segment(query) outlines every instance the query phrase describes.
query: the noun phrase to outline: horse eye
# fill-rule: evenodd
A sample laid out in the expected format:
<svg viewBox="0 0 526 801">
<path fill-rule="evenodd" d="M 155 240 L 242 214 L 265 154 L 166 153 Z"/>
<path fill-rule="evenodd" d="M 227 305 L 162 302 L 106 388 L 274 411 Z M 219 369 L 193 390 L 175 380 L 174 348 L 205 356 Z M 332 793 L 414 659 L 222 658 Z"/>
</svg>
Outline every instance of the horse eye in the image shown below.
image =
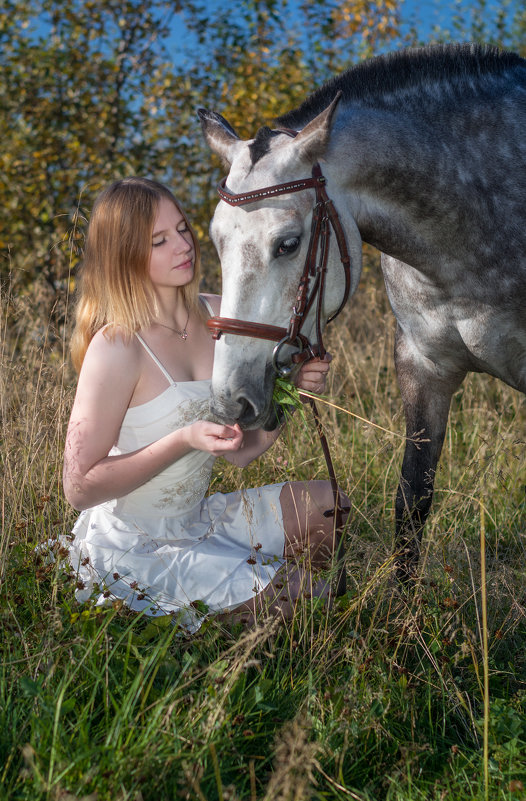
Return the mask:
<svg viewBox="0 0 526 801">
<path fill-rule="evenodd" d="M 297 237 L 291 237 L 291 238 L 281 241 L 277 247 L 275 255 L 278 257 L 284 255 L 288 255 L 294 252 L 299 246 L 301 240 Z"/>
</svg>

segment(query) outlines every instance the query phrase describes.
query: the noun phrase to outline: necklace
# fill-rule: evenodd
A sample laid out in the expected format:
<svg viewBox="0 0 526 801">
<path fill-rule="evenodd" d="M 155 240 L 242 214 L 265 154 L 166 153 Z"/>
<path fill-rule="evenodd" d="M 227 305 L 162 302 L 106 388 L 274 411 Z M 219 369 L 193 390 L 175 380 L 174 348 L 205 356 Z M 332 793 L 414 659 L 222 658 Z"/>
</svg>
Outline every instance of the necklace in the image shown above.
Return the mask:
<svg viewBox="0 0 526 801">
<path fill-rule="evenodd" d="M 188 323 L 189 319 L 189 311 L 188 309 L 186 321 L 182 331 L 180 331 L 172 327 L 157 321 L 156 320 L 157 324 L 170 330 L 177 334 L 185 341 L 188 337 L 188 333 L 186 327 Z"/>
</svg>

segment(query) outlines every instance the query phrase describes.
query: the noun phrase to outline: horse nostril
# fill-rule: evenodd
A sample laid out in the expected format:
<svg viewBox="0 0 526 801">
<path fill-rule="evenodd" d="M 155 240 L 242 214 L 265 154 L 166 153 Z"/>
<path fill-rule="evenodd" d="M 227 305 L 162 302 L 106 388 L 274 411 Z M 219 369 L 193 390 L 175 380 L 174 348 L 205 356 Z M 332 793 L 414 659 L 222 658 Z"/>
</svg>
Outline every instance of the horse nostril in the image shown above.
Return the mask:
<svg viewBox="0 0 526 801">
<path fill-rule="evenodd" d="M 254 403 L 249 400 L 244 394 L 233 396 L 225 394 L 212 394 L 210 405 L 210 410 L 212 414 L 218 421 L 222 420 L 231 424 L 236 421 L 243 425 L 250 425 L 257 419 L 258 411 Z"/>
<path fill-rule="evenodd" d="M 246 423 L 253 421 L 257 415 L 257 411 L 251 401 L 241 395 L 236 398 L 236 400 L 238 407 L 238 415 L 237 419 L 241 422 Z"/>
</svg>

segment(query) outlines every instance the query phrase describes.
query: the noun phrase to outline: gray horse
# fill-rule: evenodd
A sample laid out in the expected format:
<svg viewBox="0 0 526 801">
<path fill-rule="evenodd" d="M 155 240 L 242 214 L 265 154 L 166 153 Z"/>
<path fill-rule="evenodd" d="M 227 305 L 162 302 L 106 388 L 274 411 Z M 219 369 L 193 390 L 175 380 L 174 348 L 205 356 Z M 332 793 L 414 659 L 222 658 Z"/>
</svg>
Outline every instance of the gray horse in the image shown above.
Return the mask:
<svg viewBox="0 0 526 801">
<path fill-rule="evenodd" d="M 237 194 L 307 177 L 316 161 L 322 168 L 328 192 L 342 220 L 351 257 L 351 292 L 357 286 L 361 267 L 361 241 L 380 249 L 386 288 L 396 319 L 395 364 L 405 412 L 407 440 L 396 504 L 398 571 L 402 580 L 415 573 L 422 530 L 431 505 L 435 472 L 443 443 L 451 399 L 468 371 L 486 372 L 526 393 L 526 60 L 488 46 L 452 45 L 402 51 L 363 62 L 322 86 L 297 109 L 278 119 L 278 125 L 298 133 L 293 138 L 281 129 L 260 128 L 254 140 L 242 141 L 221 115 L 201 110 L 201 121 L 208 144 L 230 167 L 225 189 Z M 222 262 L 223 280 L 222 316 L 287 326 L 309 241 L 314 195 L 313 190 L 258 199 L 237 208 L 220 201 L 211 224 L 211 234 Z M 272 342 L 226 335 L 218 342 L 212 383 L 214 411 L 225 420 L 237 419 L 244 427 L 272 426 Z M 331 248 L 327 266 L 327 289 L 321 311 L 326 321 L 342 299 L 342 268 L 335 248 Z M 304 321 L 303 333 L 311 337 L 316 327 L 312 308 Z M 415 444 L 411 437 L 418 431 L 427 442 Z"/>
</svg>

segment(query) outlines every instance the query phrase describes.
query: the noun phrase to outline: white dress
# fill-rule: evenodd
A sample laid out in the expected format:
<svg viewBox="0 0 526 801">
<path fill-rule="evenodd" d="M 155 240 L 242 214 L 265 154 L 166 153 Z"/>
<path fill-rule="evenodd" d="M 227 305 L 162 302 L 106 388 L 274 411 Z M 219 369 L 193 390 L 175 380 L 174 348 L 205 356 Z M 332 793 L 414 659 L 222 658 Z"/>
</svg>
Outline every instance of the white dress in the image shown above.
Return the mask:
<svg viewBox="0 0 526 801">
<path fill-rule="evenodd" d="M 132 609 L 151 616 L 178 613 L 177 622 L 191 632 L 196 631 L 203 621 L 203 615 L 232 609 L 264 589 L 283 563 L 284 529 L 279 497 L 283 483 L 226 494 L 217 493 L 205 498 L 215 457 L 203 451 L 192 450 L 146 483 L 123 497 L 108 501 L 82 512 L 73 529 L 74 539 L 67 542 L 70 563 L 78 573 L 77 601 L 85 601 L 92 596 L 98 605 L 121 599 Z M 210 380 L 175 382 L 143 340 L 137 337 L 167 378 L 169 386 L 151 401 L 128 409 L 111 455 L 134 451 L 194 421 L 209 417 Z"/>
</svg>

